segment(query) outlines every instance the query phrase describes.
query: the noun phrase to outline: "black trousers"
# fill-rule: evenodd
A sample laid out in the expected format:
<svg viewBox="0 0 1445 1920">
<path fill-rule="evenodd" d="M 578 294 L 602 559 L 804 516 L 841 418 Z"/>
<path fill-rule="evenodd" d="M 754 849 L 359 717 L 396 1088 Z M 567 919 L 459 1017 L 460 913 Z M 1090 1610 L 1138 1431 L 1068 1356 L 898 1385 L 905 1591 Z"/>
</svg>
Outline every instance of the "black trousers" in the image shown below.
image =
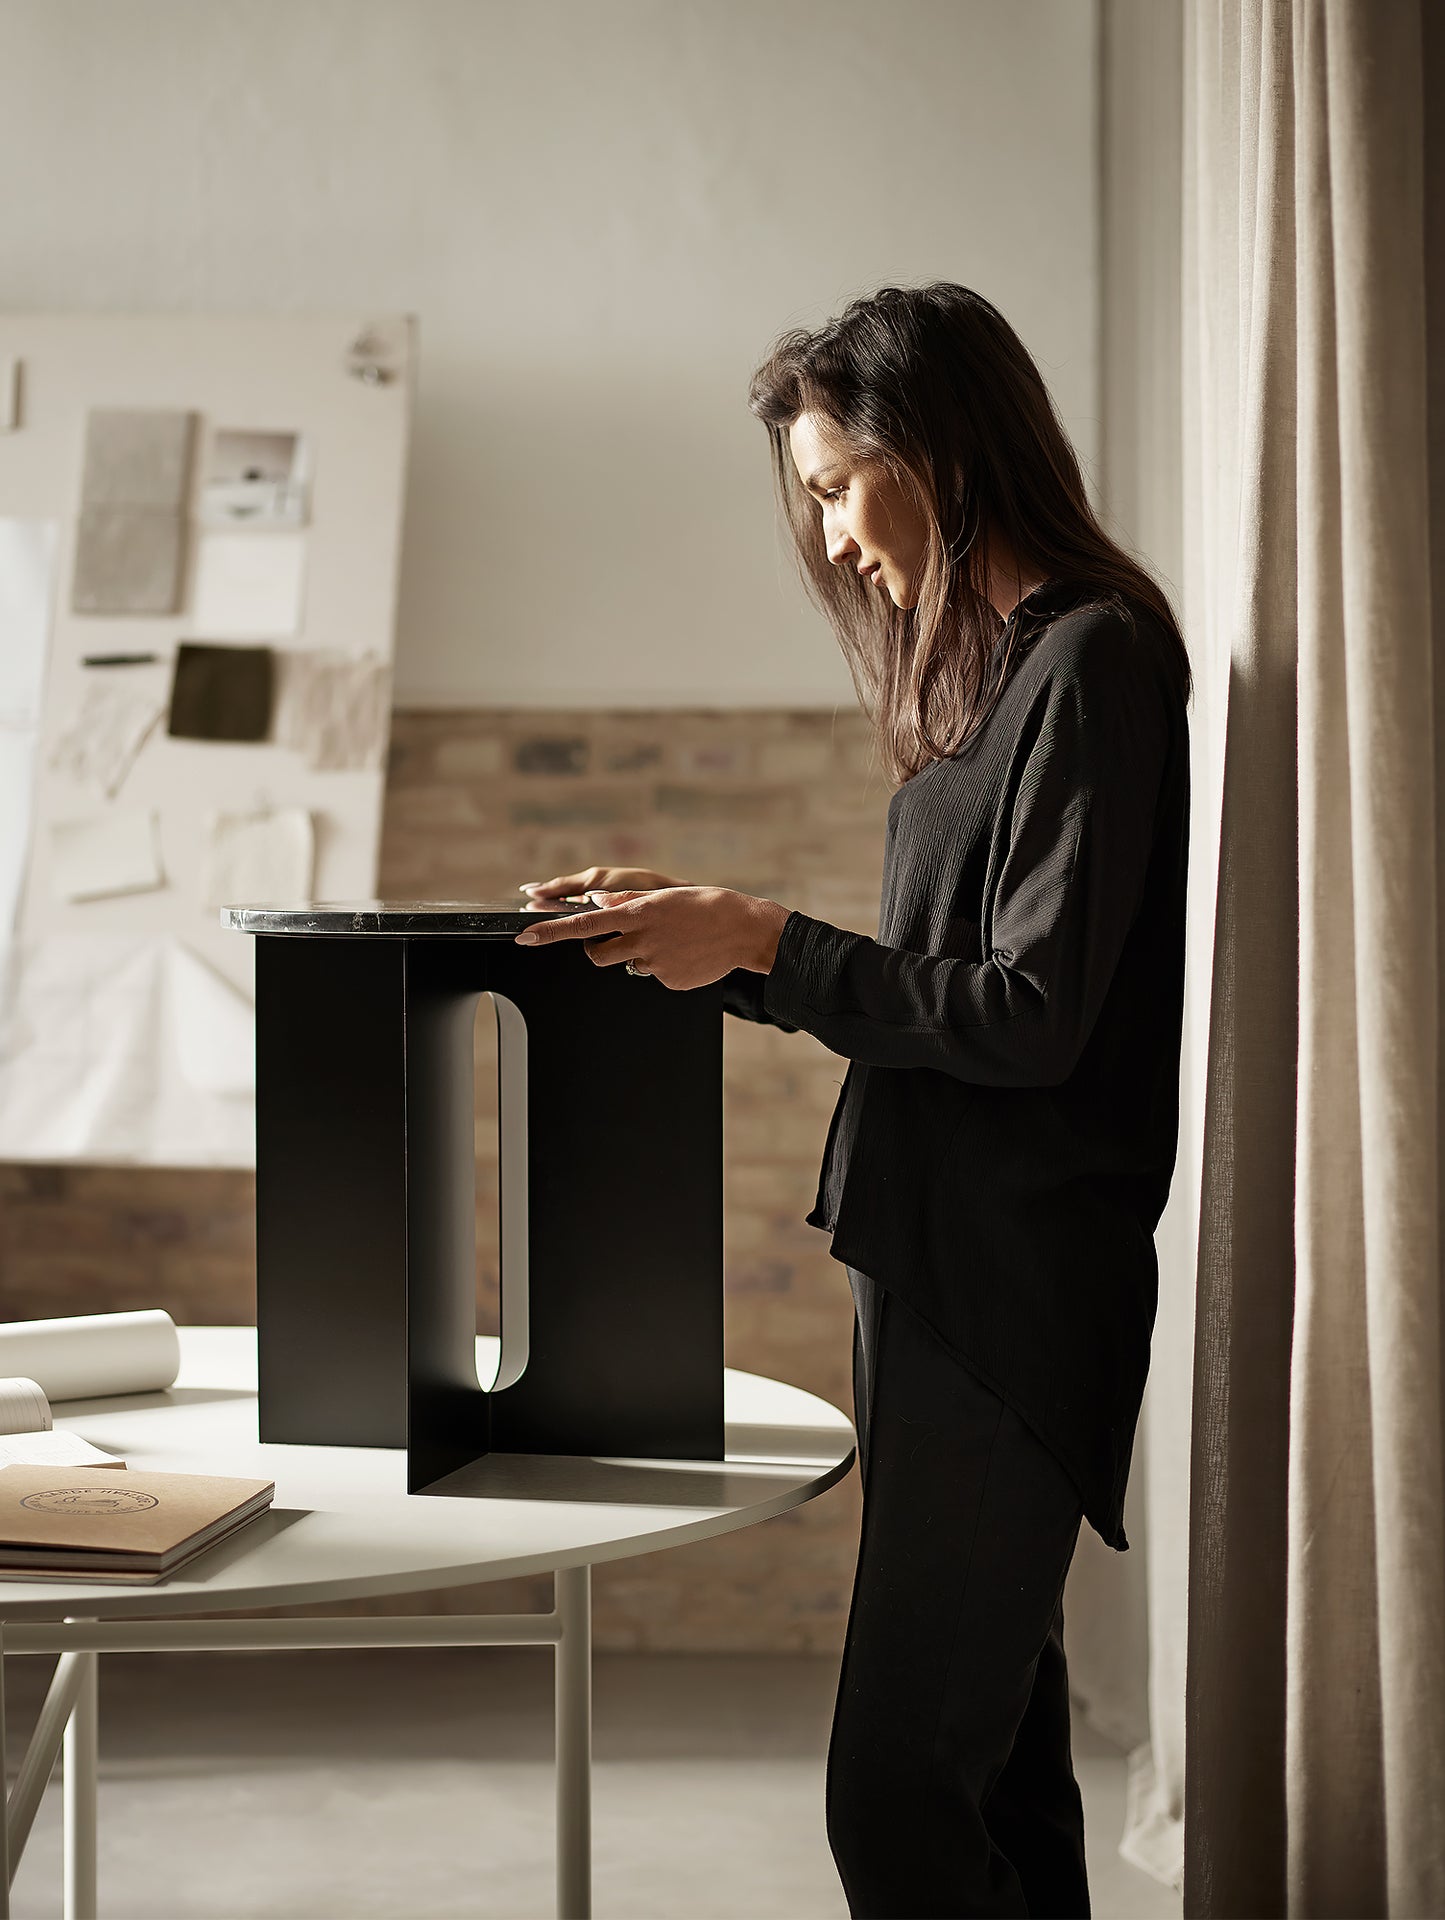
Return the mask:
<svg viewBox="0 0 1445 1920">
<path fill-rule="evenodd" d="M 1068 1920 L 1089 1915 L 1081 1799 L 1072 1767 L 1061 1595 L 1082 1519 L 1080 1496 L 1061 1466 L 1021 1419 L 943 1346 L 919 1315 L 868 1277 L 848 1269 L 855 1300 L 854 1391 L 863 1497 L 860 1543 L 827 1762 L 826 1812 L 829 1841 L 854 1920 L 928 1920 L 934 1916 L 1039 1916 Z"/>
</svg>

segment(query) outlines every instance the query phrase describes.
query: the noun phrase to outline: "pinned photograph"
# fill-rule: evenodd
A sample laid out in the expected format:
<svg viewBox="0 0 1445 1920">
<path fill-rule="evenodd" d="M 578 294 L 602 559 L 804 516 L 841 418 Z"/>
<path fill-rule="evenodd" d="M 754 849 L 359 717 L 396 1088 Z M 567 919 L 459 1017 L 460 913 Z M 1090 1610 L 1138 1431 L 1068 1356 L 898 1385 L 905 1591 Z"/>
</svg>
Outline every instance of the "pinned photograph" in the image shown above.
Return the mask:
<svg viewBox="0 0 1445 1920">
<path fill-rule="evenodd" d="M 308 442 L 296 432 L 237 429 L 217 429 L 210 442 L 203 478 L 200 513 L 203 523 L 220 526 L 272 528 L 301 526 L 306 521 L 310 478 Z"/>
</svg>

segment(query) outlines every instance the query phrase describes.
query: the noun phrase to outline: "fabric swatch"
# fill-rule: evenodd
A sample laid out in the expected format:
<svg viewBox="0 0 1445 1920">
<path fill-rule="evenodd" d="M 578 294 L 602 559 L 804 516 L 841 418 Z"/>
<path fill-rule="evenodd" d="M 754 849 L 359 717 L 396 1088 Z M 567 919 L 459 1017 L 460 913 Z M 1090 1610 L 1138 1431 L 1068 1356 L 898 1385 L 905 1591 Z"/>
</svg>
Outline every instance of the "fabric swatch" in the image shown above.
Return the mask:
<svg viewBox="0 0 1445 1920">
<path fill-rule="evenodd" d="M 113 811 L 87 818 L 50 824 L 51 881 L 58 899 L 72 902 L 155 889 L 165 885 L 158 849 L 155 813 L 149 810 Z"/>
<path fill-rule="evenodd" d="M 333 651 L 284 652 L 277 656 L 278 677 L 274 734 L 277 743 L 300 752 L 311 769 L 332 771 L 371 768 L 380 765 L 386 744 L 390 709 L 390 672 L 387 663 L 372 655 L 353 657 Z"/>
<path fill-rule="evenodd" d="M 146 671 L 144 686 L 131 679 L 86 681 L 79 704 L 51 749 L 50 768 L 79 781 L 94 784 L 109 798 L 116 796 L 143 745 L 166 711 L 165 688 L 156 684 L 156 672 Z"/>
<path fill-rule="evenodd" d="M 184 525 L 180 514 L 160 508 L 104 506 L 83 506 L 79 516 L 71 602 L 73 612 L 116 615 L 167 614 L 178 611 L 184 546 Z"/>
<path fill-rule="evenodd" d="M 88 414 L 82 482 L 82 502 L 87 506 L 108 506 L 168 508 L 178 513 L 186 504 L 194 414 L 187 411 L 94 409 Z"/>
<path fill-rule="evenodd" d="M 194 415 L 184 410 L 94 410 L 88 416 L 71 601 L 72 612 L 111 615 L 173 613 L 179 608 L 184 566 L 185 524 Z"/>
<path fill-rule="evenodd" d="M 258 741 L 268 737 L 273 691 L 273 657 L 270 647 L 222 646 L 185 641 L 177 649 L 167 731 L 175 737 L 222 741 Z"/>
<path fill-rule="evenodd" d="M 208 841 L 203 874 L 203 895 L 206 906 L 218 909 L 230 905 L 305 905 L 311 901 L 315 840 L 311 814 L 302 808 L 284 808 L 243 814 L 214 813 L 207 822 Z"/>
</svg>

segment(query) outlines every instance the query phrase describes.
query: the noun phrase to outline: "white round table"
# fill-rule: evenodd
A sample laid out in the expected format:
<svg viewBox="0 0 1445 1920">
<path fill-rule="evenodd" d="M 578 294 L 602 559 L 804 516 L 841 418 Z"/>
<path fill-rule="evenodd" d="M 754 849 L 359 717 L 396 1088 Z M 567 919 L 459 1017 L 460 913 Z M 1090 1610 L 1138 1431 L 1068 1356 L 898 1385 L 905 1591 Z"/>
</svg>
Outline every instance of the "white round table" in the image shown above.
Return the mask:
<svg viewBox="0 0 1445 1920">
<path fill-rule="evenodd" d="M 182 1366 L 176 1385 L 162 1393 L 57 1405 L 54 1422 L 144 1469 L 248 1476 L 275 1480 L 274 1507 L 166 1582 L 147 1588 L 94 1583 L 0 1581 L 0 1654 L 57 1652 L 60 1661 L 0 1827 L 0 1917 L 8 1913 L 8 1887 L 58 1751 L 64 1743 L 66 1920 L 91 1920 L 95 1913 L 96 1660 L 100 1652 L 545 1643 L 556 1647 L 557 1912 L 567 1920 L 590 1914 L 591 1565 L 724 1533 L 769 1518 L 825 1491 L 846 1475 L 855 1453 L 853 1425 L 834 1406 L 785 1382 L 725 1369 L 726 1454 L 722 1462 L 491 1454 L 416 1495 L 405 1492 L 406 1455 L 399 1449 L 264 1445 L 257 1438 L 255 1329 L 182 1328 Z M 550 1614 L 198 1621 L 174 1617 L 439 1590 L 543 1571 L 556 1576 Z M 498 1341 L 477 1340 L 479 1380 L 496 1373 Z M 3 1661 L 0 1657 L 0 1760 L 3 1764 Z"/>
</svg>

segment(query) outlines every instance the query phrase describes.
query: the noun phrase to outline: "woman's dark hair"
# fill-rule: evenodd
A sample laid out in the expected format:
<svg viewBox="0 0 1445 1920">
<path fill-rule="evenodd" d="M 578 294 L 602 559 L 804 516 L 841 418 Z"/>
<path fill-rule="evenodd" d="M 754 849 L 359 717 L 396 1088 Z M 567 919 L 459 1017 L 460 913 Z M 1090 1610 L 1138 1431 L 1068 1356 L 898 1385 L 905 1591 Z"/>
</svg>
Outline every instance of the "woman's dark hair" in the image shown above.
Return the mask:
<svg viewBox="0 0 1445 1920">
<path fill-rule="evenodd" d="M 1129 598 L 1155 616 L 1176 656 L 1186 699 L 1192 686 L 1187 652 L 1168 598 L 1148 570 L 1104 532 L 1089 502 L 1077 459 L 1035 363 L 1012 328 L 988 301 L 964 286 L 940 281 L 918 288 L 883 287 L 815 330 L 796 329 L 783 335 L 750 381 L 749 407 L 769 429 L 775 476 L 806 588 L 835 629 L 863 709 L 871 716 L 893 778 L 901 783 L 933 761 L 954 755 L 993 711 L 1027 622 L 1016 620 L 1006 655 L 989 671 L 1003 622 L 988 598 L 987 538 L 999 533 L 1017 558 L 1021 576 L 1082 583 L 1088 597 L 1132 615 Z M 790 425 L 806 411 L 860 461 L 880 463 L 921 509 L 930 529 L 914 609 L 901 609 L 827 558 L 819 511 L 798 477 L 787 442 Z"/>
</svg>

